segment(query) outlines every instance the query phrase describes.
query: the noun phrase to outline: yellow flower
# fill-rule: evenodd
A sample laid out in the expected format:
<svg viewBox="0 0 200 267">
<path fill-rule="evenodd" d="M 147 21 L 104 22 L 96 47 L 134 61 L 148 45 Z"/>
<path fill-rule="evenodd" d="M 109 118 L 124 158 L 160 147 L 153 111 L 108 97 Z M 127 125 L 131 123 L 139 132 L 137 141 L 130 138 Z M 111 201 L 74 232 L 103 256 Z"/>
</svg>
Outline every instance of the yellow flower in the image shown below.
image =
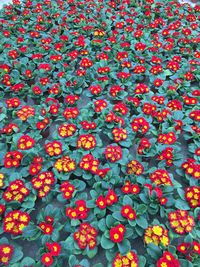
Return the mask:
<svg viewBox="0 0 200 267">
<path fill-rule="evenodd" d="M 161 236 L 163 233 L 163 228 L 160 226 L 156 225 L 152 227 L 152 229 L 153 233 L 157 235 L 157 236 Z"/>
</svg>

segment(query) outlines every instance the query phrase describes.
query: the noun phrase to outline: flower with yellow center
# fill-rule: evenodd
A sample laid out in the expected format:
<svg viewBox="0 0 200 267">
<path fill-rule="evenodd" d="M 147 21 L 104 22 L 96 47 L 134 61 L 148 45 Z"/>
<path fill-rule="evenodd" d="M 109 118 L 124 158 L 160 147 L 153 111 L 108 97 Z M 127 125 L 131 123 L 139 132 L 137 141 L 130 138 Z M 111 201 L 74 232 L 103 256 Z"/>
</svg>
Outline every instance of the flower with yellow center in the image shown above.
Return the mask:
<svg viewBox="0 0 200 267">
<path fill-rule="evenodd" d="M 168 246 L 169 245 L 169 241 L 170 241 L 168 237 L 166 236 L 162 236 L 160 239 L 161 243 L 165 246 Z"/>
<path fill-rule="evenodd" d="M 11 250 L 11 248 L 6 246 L 6 247 L 3 248 L 3 253 L 5 254 L 9 254 Z"/>
<path fill-rule="evenodd" d="M 163 228 L 157 225 L 153 226 L 152 229 L 153 233 L 157 235 L 157 236 L 161 236 L 163 233 Z"/>
</svg>

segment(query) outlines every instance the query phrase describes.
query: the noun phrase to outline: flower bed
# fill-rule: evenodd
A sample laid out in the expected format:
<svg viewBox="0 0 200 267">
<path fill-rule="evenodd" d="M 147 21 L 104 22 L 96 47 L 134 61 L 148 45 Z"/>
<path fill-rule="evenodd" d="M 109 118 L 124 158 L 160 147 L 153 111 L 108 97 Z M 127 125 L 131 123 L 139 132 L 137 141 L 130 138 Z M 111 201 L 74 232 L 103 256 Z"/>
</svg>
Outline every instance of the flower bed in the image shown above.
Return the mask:
<svg viewBox="0 0 200 267">
<path fill-rule="evenodd" d="M 75 267 L 116 267 L 129 266 L 140 267 L 199 266 L 200 262 L 200 162 L 200 144 L 199 140 L 200 128 L 200 91 L 198 87 L 200 78 L 199 65 L 200 65 L 199 34 L 200 5 L 194 7 L 174 1 L 157 2 L 153 0 L 139 1 L 124 1 L 29 0 L 23 1 L 13 0 L 13 5 L 6 6 L 0 13 L 1 40 L 0 57 L 1 100 L 0 115 L 1 140 L 0 145 L 0 234 L 0 265 L 12 267 L 66 266 Z"/>
</svg>

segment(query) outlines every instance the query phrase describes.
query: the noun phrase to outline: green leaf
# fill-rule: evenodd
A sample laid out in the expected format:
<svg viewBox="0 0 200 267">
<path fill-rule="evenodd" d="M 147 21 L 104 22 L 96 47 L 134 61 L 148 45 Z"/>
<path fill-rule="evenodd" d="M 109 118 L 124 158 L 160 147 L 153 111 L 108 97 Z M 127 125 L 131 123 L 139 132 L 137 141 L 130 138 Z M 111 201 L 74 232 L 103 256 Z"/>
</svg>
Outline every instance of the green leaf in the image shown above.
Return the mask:
<svg viewBox="0 0 200 267">
<path fill-rule="evenodd" d="M 190 208 L 186 201 L 179 199 L 178 198 L 175 202 L 175 206 L 177 209 L 184 210 L 190 210 Z"/>
<path fill-rule="evenodd" d="M 193 239 L 189 233 L 184 239 L 184 242 L 192 243 L 193 241 Z"/>
<path fill-rule="evenodd" d="M 106 223 L 104 218 L 102 218 L 98 223 L 98 227 L 101 231 L 105 231 L 106 229 Z"/>
<path fill-rule="evenodd" d="M 101 263 L 98 263 L 93 266 L 94 267 L 103 267 L 105 266 Z"/>
<path fill-rule="evenodd" d="M 148 223 L 146 219 L 143 217 L 141 216 L 137 218 L 136 221 L 136 222 L 138 225 L 139 226 L 144 229 L 146 229 L 148 227 Z"/>
<path fill-rule="evenodd" d="M 110 249 L 114 247 L 114 243 L 110 240 L 108 239 L 103 235 L 102 234 L 101 241 L 101 245 L 103 249 Z"/>
<path fill-rule="evenodd" d="M 78 263 L 78 262 L 75 256 L 74 255 L 70 255 L 68 262 L 70 267 L 72 267 L 76 264 Z"/>
<path fill-rule="evenodd" d="M 169 252 L 171 252 L 173 254 L 177 253 L 176 252 L 176 247 L 171 245 L 168 247 Z"/>
<path fill-rule="evenodd" d="M 133 201 L 132 200 L 129 196 L 125 195 L 123 199 L 123 205 L 128 205 L 132 206 L 133 205 Z"/>
<path fill-rule="evenodd" d="M 113 218 L 118 220 L 119 221 L 124 221 L 125 220 L 121 214 L 121 212 L 119 211 L 117 211 L 112 214 Z"/>
<path fill-rule="evenodd" d="M 149 245 L 148 243 L 147 251 L 149 255 L 153 258 L 157 260 L 157 259 L 161 257 L 162 253 L 161 249 L 159 247 L 152 243 L 150 243 Z"/>
<path fill-rule="evenodd" d="M 180 261 L 181 267 L 193 267 L 193 264 L 189 261 L 182 259 L 178 260 Z"/>
<path fill-rule="evenodd" d="M 108 228 L 112 227 L 116 221 L 112 216 L 113 215 L 107 215 L 106 220 L 106 224 Z"/>
<path fill-rule="evenodd" d="M 145 257 L 140 255 L 139 258 L 139 267 L 144 267 L 146 264 L 146 258 Z"/>
<path fill-rule="evenodd" d="M 119 251 L 121 255 L 125 255 L 131 250 L 131 246 L 130 242 L 126 239 L 124 239 L 121 243 L 117 243 Z"/>
<path fill-rule="evenodd" d="M 90 259 L 94 257 L 97 253 L 98 251 L 97 247 L 93 248 L 95 249 L 89 250 L 87 251 L 87 255 Z"/>
<path fill-rule="evenodd" d="M 16 246 L 14 250 L 14 252 L 11 259 L 10 263 L 15 263 L 19 261 L 23 256 L 23 253 L 20 247 Z"/>
<path fill-rule="evenodd" d="M 74 219 L 72 220 L 71 221 L 71 226 L 76 226 L 80 224 L 80 221 L 78 219 Z"/>
<path fill-rule="evenodd" d="M 27 225 L 29 226 L 24 227 L 23 232 L 23 234 L 22 234 L 24 238 L 29 238 L 31 240 L 35 240 L 37 237 L 38 232 L 39 234 L 39 229 L 35 226 L 32 224 Z"/>
<path fill-rule="evenodd" d="M 145 213 L 147 210 L 147 206 L 144 204 L 140 204 L 137 208 L 136 210 L 137 214 L 137 215 L 141 215 Z"/>
<path fill-rule="evenodd" d="M 28 257 L 25 257 L 22 261 L 20 265 L 20 267 L 29 266 L 36 264 L 35 263 L 35 262 L 32 258 Z"/>
</svg>

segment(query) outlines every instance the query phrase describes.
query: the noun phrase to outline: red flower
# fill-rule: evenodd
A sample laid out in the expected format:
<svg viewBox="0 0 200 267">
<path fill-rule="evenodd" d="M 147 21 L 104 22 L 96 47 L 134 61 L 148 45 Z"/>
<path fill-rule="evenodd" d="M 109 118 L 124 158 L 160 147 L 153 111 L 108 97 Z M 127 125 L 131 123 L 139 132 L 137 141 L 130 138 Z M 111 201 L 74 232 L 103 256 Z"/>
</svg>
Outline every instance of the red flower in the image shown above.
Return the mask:
<svg viewBox="0 0 200 267">
<path fill-rule="evenodd" d="M 5 212 L 6 208 L 6 206 L 2 204 L 0 204 L 0 216 Z"/>
<path fill-rule="evenodd" d="M 199 255 L 200 255 L 200 243 L 199 243 L 195 241 L 192 242 L 193 247 L 193 251 Z"/>
<path fill-rule="evenodd" d="M 106 199 L 101 195 L 97 198 L 96 202 L 96 206 L 97 204 L 98 208 L 103 209 L 107 208 L 106 207 Z"/>
<path fill-rule="evenodd" d="M 76 162 L 68 156 L 64 156 L 60 158 L 55 162 L 54 167 L 60 172 L 70 172 L 76 169 Z"/>
<path fill-rule="evenodd" d="M 22 233 L 23 228 L 29 224 L 30 218 L 29 214 L 20 210 L 15 210 L 8 212 L 5 216 L 3 222 L 3 226 L 4 232 L 13 234 L 14 235 L 21 235 Z"/>
<path fill-rule="evenodd" d="M 120 146 L 116 146 L 110 145 L 108 146 L 107 146 L 104 152 L 105 156 L 107 160 L 113 163 L 120 160 L 122 157 L 122 150 Z"/>
<path fill-rule="evenodd" d="M 118 201 L 118 198 L 115 192 L 113 191 L 115 190 L 110 189 L 109 190 L 106 196 L 105 201 L 106 199 L 106 204 L 110 206 Z"/>
<path fill-rule="evenodd" d="M 63 182 L 60 186 L 60 191 L 62 192 L 63 196 L 63 198 L 67 199 L 71 199 L 72 196 L 74 191 L 75 191 L 75 187 L 70 183 L 67 181 Z"/>
<path fill-rule="evenodd" d="M 143 165 L 136 160 L 134 160 L 130 161 L 127 165 L 127 173 L 129 174 L 133 174 L 137 176 L 141 175 L 144 171 L 144 169 Z"/>
<path fill-rule="evenodd" d="M 52 225 L 53 224 L 45 223 L 47 222 L 42 222 L 38 225 L 39 227 L 45 235 L 51 235 L 54 229 Z"/>
<path fill-rule="evenodd" d="M 17 151 L 11 151 L 7 153 L 6 154 L 4 157 L 4 164 L 5 168 L 18 167 L 20 166 L 21 161 L 23 157 L 23 154 L 20 152 L 16 150 Z"/>
<path fill-rule="evenodd" d="M 61 248 L 60 244 L 56 242 L 50 243 L 47 242 L 46 245 L 47 249 L 48 249 L 50 254 L 52 255 L 50 256 L 58 256 L 61 252 Z"/>
<path fill-rule="evenodd" d="M 53 156 L 57 156 L 61 154 L 62 154 L 62 143 L 57 141 L 52 141 L 54 142 L 50 142 L 46 144 L 45 145 L 45 149 L 47 154 L 52 157 Z"/>
<path fill-rule="evenodd" d="M 92 149 L 96 147 L 96 139 L 94 135 L 90 134 L 82 134 L 84 135 L 80 135 L 77 141 L 77 148 L 82 148 L 86 150 L 88 150 Z"/>
<path fill-rule="evenodd" d="M 121 211 L 121 215 L 129 220 L 135 220 L 136 218 L 136 213 L 130 205 L 124 205 L 126 206 L 122 206 Z"/>
<path fill-rule="evenodd" d="M 88 88 L 88 90 L 92 93 L 90 94 L 96 95 L 100 94 L 102 91 L 102 89 L 100 85 L 93 85 Z"/>
<path fill-rule="evenodd" d="M 150 177 L 151 181 L 157 185 L 172 185 L 172 182 L 168 172 L 166 170 L 158 169 L 157 170 L 150 174 Z"/>
<path fill-rule="evenodd" d="M 172 212 L 168 213 L 168 218 L 171 228 L 178 234 L 182 235 L 188 233 L 192 231 L 195 224 L 194 219 L 193 217 L 189 215 L 187 211 L 183 210 L 179 210 Z"/>
<path fill-rule="evenodd" d="M 85 249 L 87 247 L 91 250 L 95 248 L 97 244 L 96 241 L 97 234 L 97 230 L 88 223 L 81 223 L 78 231 L 74 233 L 74 240 L 76 240 L 80 249 Z"/>
<path fill-rule="evenodd" d="M 6 190 L 5 190 L 3 194 L 3 198 L 8 202 L 12 201 L 16 201 L 23 202 L 26 196 L 29 195 L 30 191 L 25 185 L 23 181 L 19 179 L 16 180 L 10 183 Z"/>
<path fill-rule="evenodd" d="M 119 243 L 123 241 L 124 235 L 126 230 L 124 226 L 125 225 L 119 224 L 116 226 L 111 228 L 109 232 L 110 237 L 111 241 L 115 243 Z"/>
<path fill-rule="evenodd" d="M 164 252 L 163 256 L 157 261 L 156 266 L 157 267 L 171 267 L 171 266 L 175 267 L 179 267 L 181 266 L 179 261 L 169 252 Z"/>
<path fill-rule="evenodd" d="M 51 254 L 49 253 L 45 253 L 44 255 L 43 253 L 41 260 L 42 264 L 44 264 L 46 266 L 51 266 L 52 265 L 54 261 Z"/>
<path fill-rule="evenodd" d="M 7 266 L 9 263 L 9 262 L 11 259 L 14 252 L 14 247 L 12 245 L 6 244 L 0 244 L 0 263 Z"/>
<path fill-rule="evenodd" d="M 28 135 L 24 135 L 20 137 L 17 144 L 18 145 L 18 149 L 22 150 L 26 150 L 30 149 L 34 146 L 35 142 L 35 140 Z"/>
<path fill-rule="evenodd" d="M 141 117 L 133 119 L 132 123 L 131 124 L 132 129 L 134 132 L 138 132 L 141 128 L 141 132 L 144 134 L 148 131 L 150 127 L 149 124 L 144 118 Z"/>
<path fill-rule="evenodd" d="M 81 67 L 90 68 L 93 64 L 92 60 L 91 60 L 87 58 L 83 58 L 80 63 L 80 65 Z"/>
</svg>

